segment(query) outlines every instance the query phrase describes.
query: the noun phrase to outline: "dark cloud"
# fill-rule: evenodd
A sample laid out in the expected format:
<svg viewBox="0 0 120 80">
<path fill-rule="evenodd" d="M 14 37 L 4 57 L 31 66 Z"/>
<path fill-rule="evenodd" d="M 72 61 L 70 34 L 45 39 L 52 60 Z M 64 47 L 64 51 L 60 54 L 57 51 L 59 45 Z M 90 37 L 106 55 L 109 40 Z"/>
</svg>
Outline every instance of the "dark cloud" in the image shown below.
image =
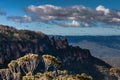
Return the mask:
<svg viewBox="0 0 120 80">
<path fill-rule="evenodd" d="M 33 16 L 19 17 L 14 16 L 8 17 L 8 19 L 13 21 L 20 22 L 47 22 L 56 21 L 67 20 L 71 20 L 71 23 L 68 23 L 66 22 L 61 25 L 68 26 L 89 26 L 93 24 L 94 22 L 94 24 L 100 22 L 100 23 L 116 25 L 120 25 L 120 11 L 115 10 L 111 10 L 107 8 L 103 7 L 105 6 L 100 5 L 94 9 L 89 8 L 84 6 L 78 6 L 80 5 L 75 6 L 65 7 L 61 7 L 50 5 L 43 5 L 37 6 L 31 5 L 29 6 L 25 9 L 26 13 Z"/>
</svg>

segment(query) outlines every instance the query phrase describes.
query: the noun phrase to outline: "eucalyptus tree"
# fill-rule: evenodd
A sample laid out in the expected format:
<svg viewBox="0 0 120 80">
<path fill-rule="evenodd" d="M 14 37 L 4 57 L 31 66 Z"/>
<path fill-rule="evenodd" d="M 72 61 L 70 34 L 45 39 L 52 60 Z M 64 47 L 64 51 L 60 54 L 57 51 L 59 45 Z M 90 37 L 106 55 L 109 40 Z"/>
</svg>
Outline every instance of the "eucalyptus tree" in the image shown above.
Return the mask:
<svg viewBox="0 0 120 80">
<path fill-rule="evenodd" d="M 33 73 L 33 72 L 36 68 L 39 62 L 39 56 L 36 54 L 34 54 L 30 53 L 22 57 L 17 60 L 19 65 L 25 74 L 29 73 L 27 72 Z"/>
<path fill-rule="evenodd" d="M 53 58 L 56 58 L 54 56 L 48 55 L 43 55 L 42 57 L 44 61 L 45 65 L 45 71 L 48 71 L 49 67 L 53 64 Z"/>
<path fill-rule="evenodd" d="M 53 64 L 54 69 L 56 72 L 55 76 L 58 76 L 58 71 L 57 71 L 61 66 L 62 65 L 61 62 L 62 61 L 60 61 L 56 58 L 54 57 L 52 61 L 52 66 Z"/>
<path fill-rule="evenodd" d="M 19 76 L 18 78 L 18 72 L 20 74 L 20 68 L 18 64 L 17 60 L 12 60 L 8 65 L 9 69 L 11 72 L 13 76 L 14 80 L 20 80 L 20 75 Z"/>
<path fill-rule="evenodd" d="M 43 55 L 42 57 L 44 61 L 45 65 L 45 71 L 48 71 L 49 67 L 52 66 L 53 66 L 56 72 L 56 77 L 58 74 L 57 69 L 61 67 L 61 62 L 55 57 L 51 55 Z"/>
<path fill-rule="evenodd" d="M 110 75 L 112 76 L 116 76 L 114 77 L 118 78 L 118 80 L 120 79 L 120 69 L 114 68 L 110 68 Z"/>
<path fill-rule="evenodd" d="M 7 69 L 9 68 L 5 69 L 6 80 L 10 80 L 11 75 L 10 77 L 10 75 L 11 73 L 9 69 Z"/>
<path fill-rule="evenodd" d="M 0 75 L 2 80 L 10 80 L 10 71 L 7 67 L 7 69 L 0 69 Z"/>
</svg>

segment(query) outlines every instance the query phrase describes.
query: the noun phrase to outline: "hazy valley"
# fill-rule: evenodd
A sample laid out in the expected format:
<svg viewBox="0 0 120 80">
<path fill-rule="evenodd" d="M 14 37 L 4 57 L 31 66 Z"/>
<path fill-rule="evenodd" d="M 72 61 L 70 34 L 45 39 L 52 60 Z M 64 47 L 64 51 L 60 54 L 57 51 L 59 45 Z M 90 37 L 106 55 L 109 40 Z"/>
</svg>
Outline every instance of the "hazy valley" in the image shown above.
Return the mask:
<svg viewBox="0 0 120 80">
<path fill-rule="evenodd" d="M 80 46 L 81 48 L 85 48 L 89 49 L 92 55 L 97 57 L 105 61 L 115 67 L 120 68 L 120 62 L 119 64 L 120 58 L 120 41 L 119 43 L 120 39 L 120 36 L 67 36 L 67 38 L 69 42 L 71 45 Z"/>
</svg>

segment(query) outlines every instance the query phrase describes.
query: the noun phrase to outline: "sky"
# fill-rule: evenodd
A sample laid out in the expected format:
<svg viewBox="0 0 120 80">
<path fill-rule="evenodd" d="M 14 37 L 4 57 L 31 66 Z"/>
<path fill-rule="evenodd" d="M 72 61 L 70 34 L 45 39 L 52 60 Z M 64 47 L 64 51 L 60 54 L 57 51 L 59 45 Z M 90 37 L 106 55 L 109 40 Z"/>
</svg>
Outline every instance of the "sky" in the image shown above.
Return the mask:
<svg viewBox="0 0 120 80">
<path fill-rule="evenodd" d="M 119 3 L 120 5 L 120 0 L 1 0 L 0 3 L 0 24 L 12 26 L 18 29 L 25 29 L 37 31 L 40 31 L 46 34 L 51 35 L 120 35 L 120 8 Z"/>
</svg>

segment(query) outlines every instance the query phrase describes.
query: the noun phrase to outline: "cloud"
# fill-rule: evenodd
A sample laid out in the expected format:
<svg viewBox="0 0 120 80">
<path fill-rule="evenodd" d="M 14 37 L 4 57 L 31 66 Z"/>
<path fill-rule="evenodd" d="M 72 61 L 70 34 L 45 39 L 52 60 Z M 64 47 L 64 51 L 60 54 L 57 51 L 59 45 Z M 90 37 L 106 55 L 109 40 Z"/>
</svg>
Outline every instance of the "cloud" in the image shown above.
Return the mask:
<svg viewBox="0 0 120 80">
<path fill-rule="evenodd" d="M 16 16 L 8 16 L 8 20 L 12 20 L 13 21 L 26 23 L 27 22 L 47 22 L 47 23 L 56 21 L 57 22 L 59 23 L 59 21 L 70 21 L 71 19 L 72 23 L 60 23 L 63 24 L 67 26 L 90 26 L 97 25 L 98 22 L 110 25 L 112 24 L 113 25 L 120 25 L 120 11 L 111 10 L 101 5 L 97 6 L 96 9 L 89 8 L 81 5 L 72 6 L 66 7 L 62 7 L 51 5 L 43 5 L 37 6 L 32 5 L 28 6 L 25 10 L 25 12 L 30 16 L 22 16 L 24 17 Z"/>
<path fill-rule="evenodd" d="M 96 6 L 96 11 L 100 11 L 104 12 L 105 16 L 106 15 L 110 13 L 110 10 L 101 5 L 100 4 L 97 8 Z"/>
<path fill-rule="evenodd" d="M 0 15 L 6 15 L 6 12 L 0 10 Z"/>
<path fill-rule="evenodd" d="M 64 23 L 64 26 L 69 26 L 72 27 L 70 26 L 76 27 L 80 26 L 80 23 L 74 20 L 70 23 Z"/>
<path fill-rule="evenodd" d="M 112 21 L 119 22 L 120 22 L 120 18 L 113 18 Z"/>
<path fill-rule="evenodd" d="M 42 6 L 34 6 L 34 5 L 31 5 L 26 8 L 26 11 L 34 14 L 37 14 L 37 15 L 44 15 L 45 14 L 45 15 L 47 14 L 50 15 L 51 14 L 52 15 L 52 14 L 55 14 L 55 13 L 53 13 L 53 11 L 58 11 L 62 9 L 61 7 L 53 6 L 53 5 L 42 5 Z M 56 13 L 57 13 L 57 12 Z"/>
<path fill-rule="evenodd" d="M 17 16 L 7 17 L 8 20 L 10 20 L 21 23 L 30 22 L 32 22 L 32 18 L 30 16 L 24 15 L 23 17 Z"/>
<path fill-rule="evenodd" d="M 120 16 L 120 12 L 117 12 L 117 15 Z"/>
</svg>

